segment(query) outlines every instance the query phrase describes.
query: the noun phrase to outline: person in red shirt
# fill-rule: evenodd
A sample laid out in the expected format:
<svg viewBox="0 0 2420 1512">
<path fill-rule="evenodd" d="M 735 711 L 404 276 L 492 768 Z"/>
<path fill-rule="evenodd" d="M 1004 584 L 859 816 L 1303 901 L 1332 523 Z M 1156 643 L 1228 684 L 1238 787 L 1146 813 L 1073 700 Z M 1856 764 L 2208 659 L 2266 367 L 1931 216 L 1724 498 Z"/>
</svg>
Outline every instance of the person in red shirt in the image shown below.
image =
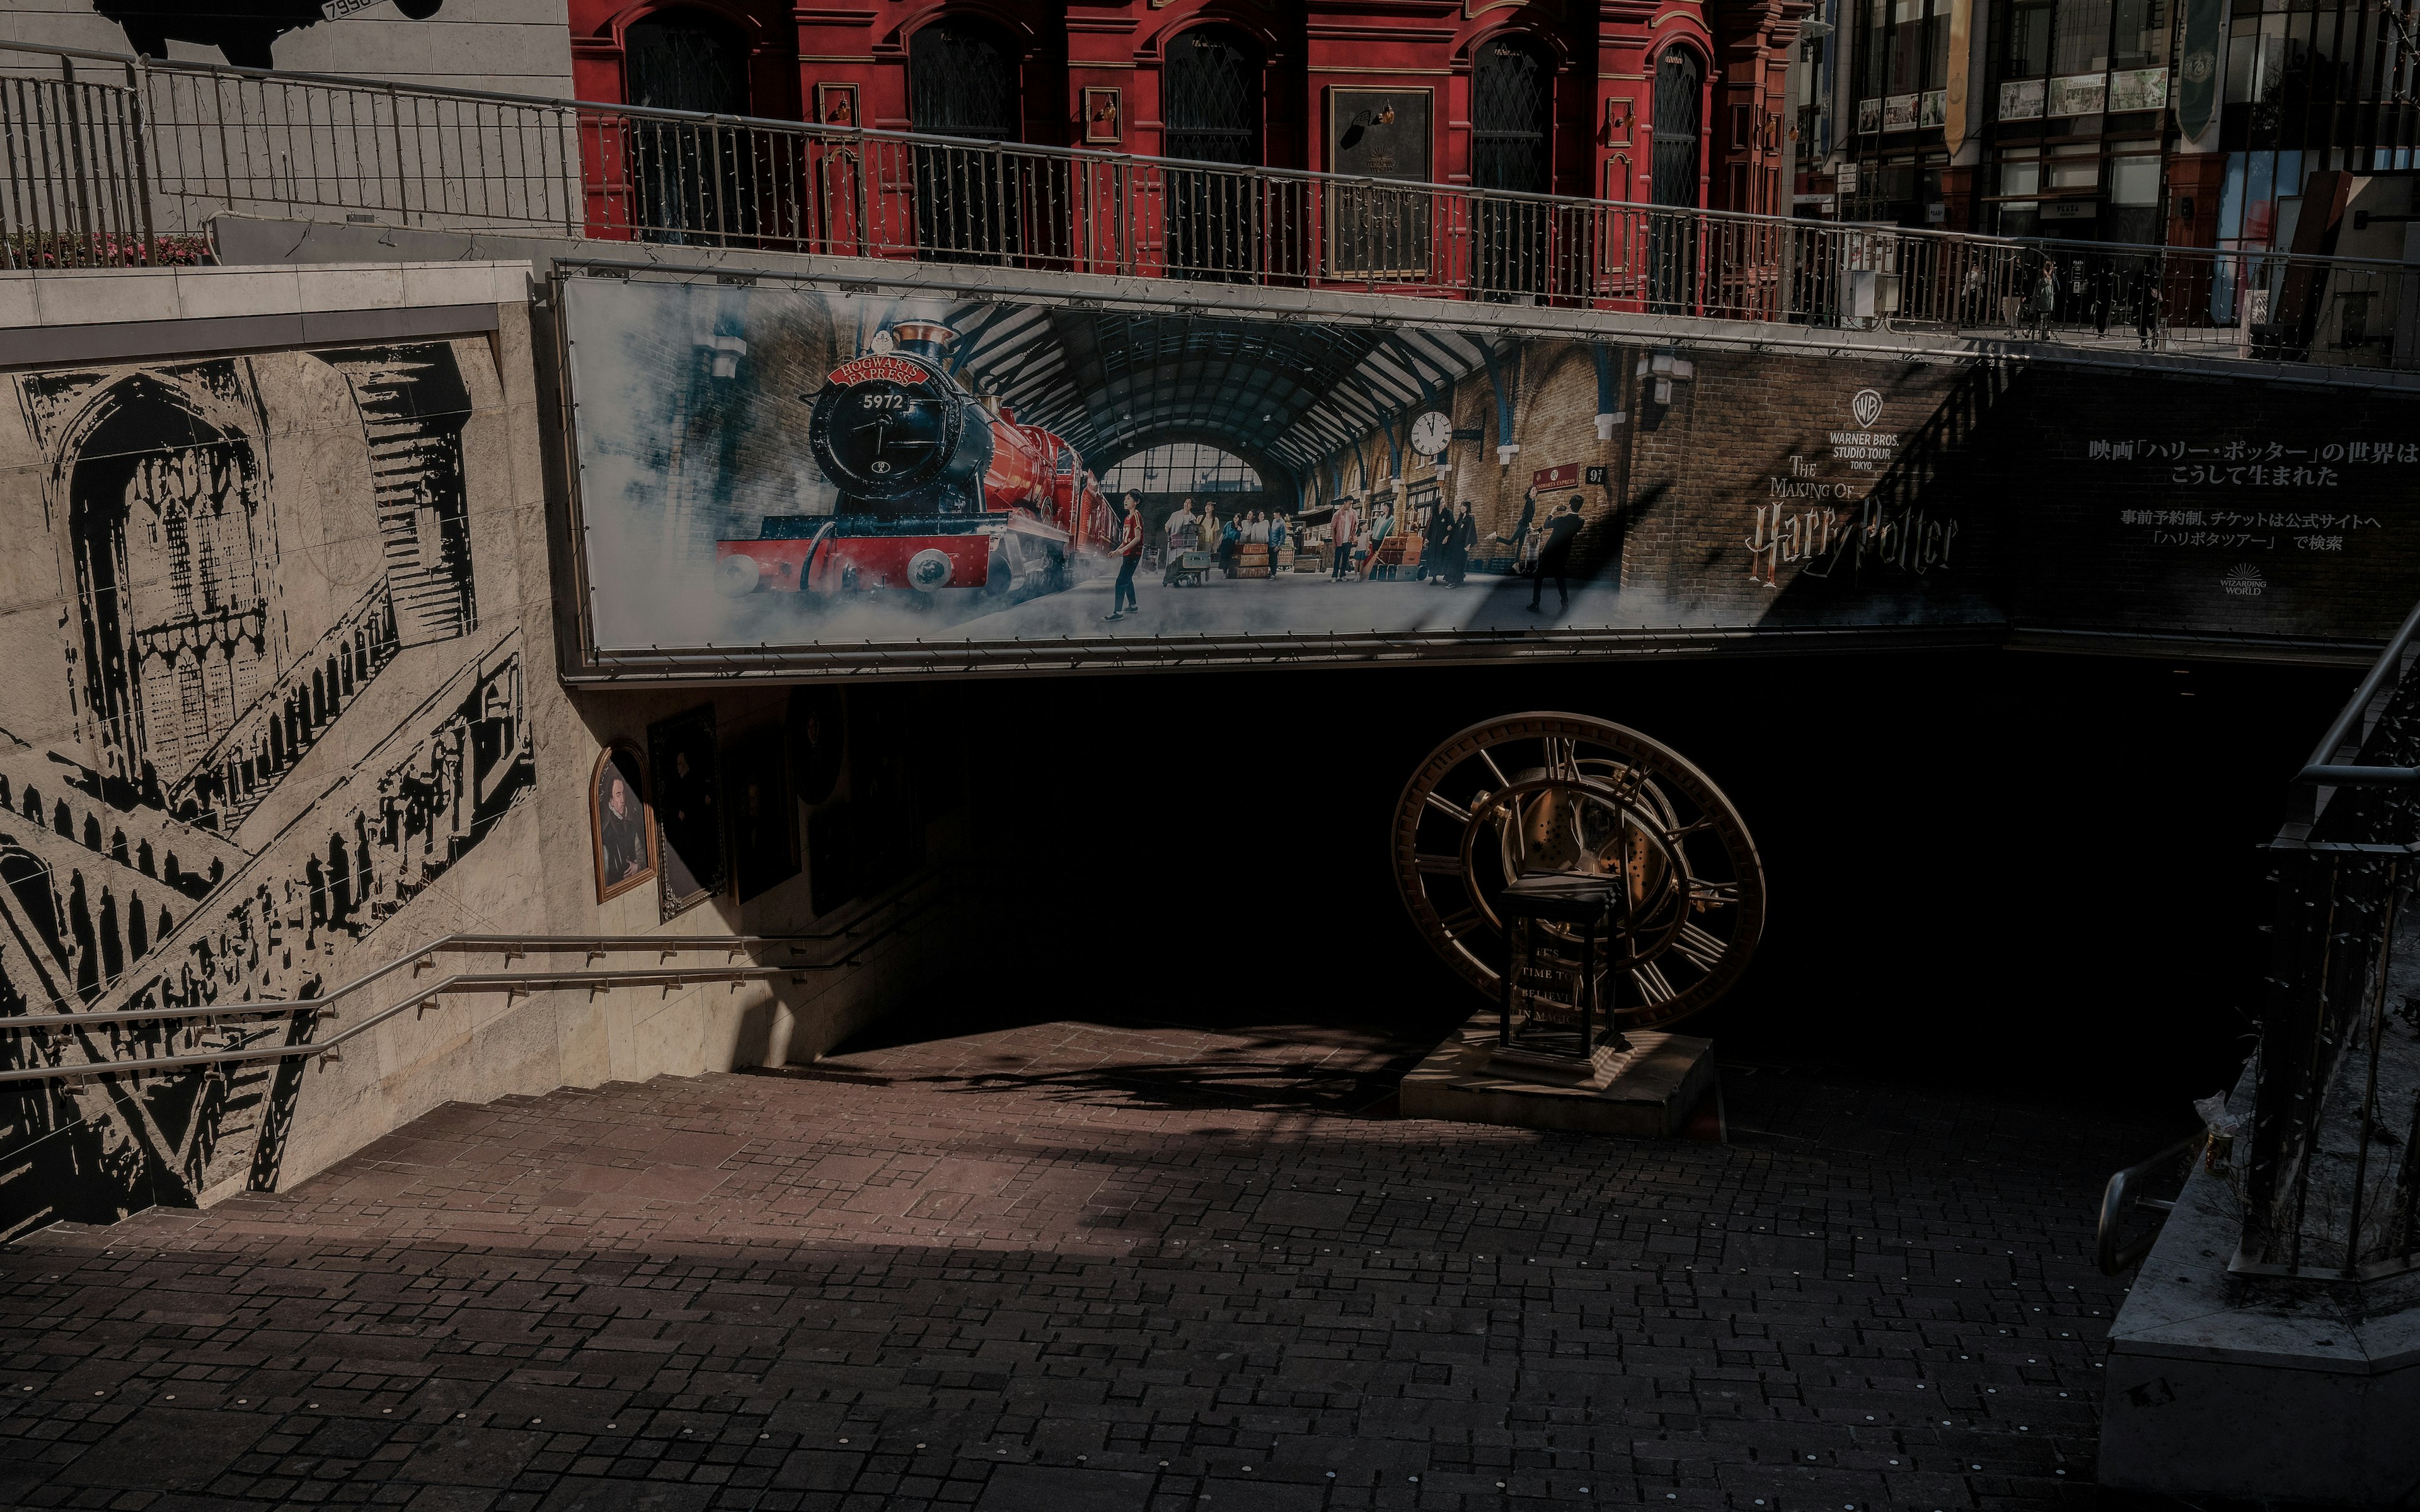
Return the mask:
<svg viewBox="0 0 2420 1512">
<path fill-rule="evenodd" d="M 1105 621 L 1122 620 L 1129 607 L 1139 612 L 1139 602 L 1134 586 L 1134 579 L 1143 549 L 1142 497 L 1138 490 L 1128 489 L 1123 499 L 1125 516 L 1119 549 L 1121 563 L 1114 589 L 1112 612 L 1104 617 Z"/>
</svg>

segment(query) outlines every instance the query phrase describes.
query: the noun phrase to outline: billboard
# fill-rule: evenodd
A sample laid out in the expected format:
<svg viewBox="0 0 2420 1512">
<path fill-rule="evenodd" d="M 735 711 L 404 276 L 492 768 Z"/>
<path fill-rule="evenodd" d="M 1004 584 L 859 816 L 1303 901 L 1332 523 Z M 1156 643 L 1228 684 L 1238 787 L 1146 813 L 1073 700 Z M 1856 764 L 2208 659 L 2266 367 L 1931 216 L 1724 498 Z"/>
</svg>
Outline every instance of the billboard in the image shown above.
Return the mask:
<svg viewBox="0 0 2420 1512">
<path fill-rule="evenodd" d="M 1217 286 L 1126 297 L 1112 285 L 984 287 L 999 270 L 967 270 L 947 288 L 881 281 L 824 287 L 766 276 L 598 268 L 557 274 L 570 399 L 579 610 L 567 677 L 681 680 L 1512 656 L 1758 642 L 1998 639 L 2027 624 L 2222 637 L 2375 639 L 2404 608 L 2410 447 L 2382 463 L 2374 439 L 2408 423 L 2409 399 L 2383 391 L 2149 381 L 2133 370 L 1828 350 L 1684 348 L 1606 317 L 1405 301 L 1366 302 Z M 1181 443 L 1226 457 L 1225 487 L 1188 492 L 1142 460 Z"/>
</svg>

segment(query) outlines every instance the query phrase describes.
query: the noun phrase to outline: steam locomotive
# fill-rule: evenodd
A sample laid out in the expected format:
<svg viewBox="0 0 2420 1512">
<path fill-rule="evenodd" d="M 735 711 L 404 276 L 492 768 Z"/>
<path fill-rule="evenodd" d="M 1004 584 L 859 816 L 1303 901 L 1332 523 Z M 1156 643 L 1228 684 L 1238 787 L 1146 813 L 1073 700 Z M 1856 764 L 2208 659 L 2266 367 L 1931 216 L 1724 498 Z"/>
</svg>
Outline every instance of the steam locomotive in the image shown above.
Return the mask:
<svg viewBox="0 0 2420 1512">
<path fill-rule="evenodd" d="M 1115 536 L 1110 509 L 1074 447 L 1047 429 L 1020 424 L 996 395 L 973 395 L 952 376 L 947 356 L 957 333 L 939 322 L 908 319 L 876 336 L 869 351 L 835 368 L 812 400 L 809 442 L 816 461 L 841 492 L 831 516 L 767 516 L 756 538 L 718 541 L 714 586 L 723 596 L 741 597 L 763 590 L 823 594 L 902 590 L 927 599 L 951 591 L 1047 593 L 1061 590 L 1108 558 Z"/>
</svg>

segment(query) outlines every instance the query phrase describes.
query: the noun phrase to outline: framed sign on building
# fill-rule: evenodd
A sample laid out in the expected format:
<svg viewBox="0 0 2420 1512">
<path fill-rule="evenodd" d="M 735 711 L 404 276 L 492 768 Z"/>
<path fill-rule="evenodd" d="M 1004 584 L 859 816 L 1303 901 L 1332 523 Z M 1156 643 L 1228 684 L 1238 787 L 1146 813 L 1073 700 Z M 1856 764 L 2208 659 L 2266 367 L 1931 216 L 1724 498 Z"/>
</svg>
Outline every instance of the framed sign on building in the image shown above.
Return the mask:
<svg viewBox="0 0 2420 1512">
<path fill-rule="evenodd" d="M 830 127 L 853 128 L 861 124 L 858 104 L 859 86 L 853 83 L 818 83 L 815 87 L 816 121 Z"/>
<path fill-rule="evenodd" d="M 721 890 L 726 876 L 720 770 L 714 711 L 710 703 L 648 726 L 650 764 L 655 781 L 654 805 L 658 841 L 660 917 L 667 921 L 692 904 Z"/>
<path fill-rule="evenodd" d="M 1327 220 L 1326 260 L 1331 272 L 1368 278 L 1423 278 L 1430 270 L 1433 192 L 1428 188 L 1433 158 L 1434 92 L 1427 88 L 1332 87 L 1326 93 L 1326 169 L 1342 176 L 1406 182 L 1406 188 L 1341 185 L 1334 189 Z"/>
<path fill-rule="evenodd" d="M 1115 86 L 1087 86 L 1082 91 L 1082 111 L 1083 141 L 1088 146 L 1116 146 L 1122 141 L 1121 89 Z"/>
</svg>

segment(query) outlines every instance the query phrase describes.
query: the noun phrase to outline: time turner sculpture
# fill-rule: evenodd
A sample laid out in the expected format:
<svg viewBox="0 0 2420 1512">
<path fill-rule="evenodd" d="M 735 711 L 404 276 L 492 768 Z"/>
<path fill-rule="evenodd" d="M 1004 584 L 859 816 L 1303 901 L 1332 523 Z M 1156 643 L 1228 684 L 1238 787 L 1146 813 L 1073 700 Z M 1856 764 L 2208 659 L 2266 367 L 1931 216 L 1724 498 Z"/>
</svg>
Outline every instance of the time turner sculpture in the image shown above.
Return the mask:
<svg viewBox="0 0 2420 1512">
<path fill-rule="evenodd" d="M 1400 889 L 1419 927 L 1448 964 L 1500 1007 L 1490 1068 L 1495 1074 L 1549 1080 L 1605 1079 L 1610 1058 L 1634 1050 L 1623 1030 L 1662 1030 L 1715 1000 L 1740 978 L 1761 934 L 1765 904 L 1763 873 L 1754 844 L 1730 801 L 1700 770 L 1668 747 L 1625 727 L 1571 713 L 1527 713 L 1470 727 L 1446 741 L 1415 771 L 1397 808 L 1392 854 Z"/>
</svg>

